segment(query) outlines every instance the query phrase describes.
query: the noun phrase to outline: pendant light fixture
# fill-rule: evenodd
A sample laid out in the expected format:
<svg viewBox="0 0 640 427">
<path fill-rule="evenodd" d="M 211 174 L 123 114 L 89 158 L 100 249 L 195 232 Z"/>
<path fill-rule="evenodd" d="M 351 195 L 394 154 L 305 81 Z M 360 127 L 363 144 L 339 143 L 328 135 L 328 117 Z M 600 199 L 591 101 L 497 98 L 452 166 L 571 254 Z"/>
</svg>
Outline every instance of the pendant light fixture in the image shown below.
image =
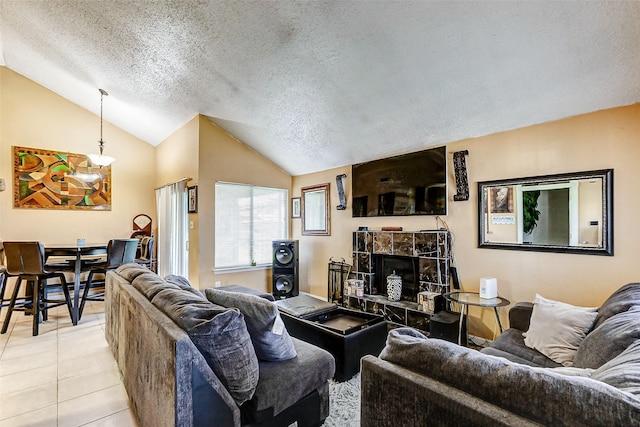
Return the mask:
<svg viewBox="0 0 640 427">
<path fill-rule="evenodd" d="M 88 156 L 93 164 L 102 167 L 108 166 L 115 161 L 115 158 L 108 156 L 103 155 L 104 146 L 103 135 L 103 97 L 109 95 L 106 91 L 102 89 L 98 89 L 101 95 L 100 124 L 100 131 L 99 150 L 99 154 L 89 154 Z"/>
</svg>

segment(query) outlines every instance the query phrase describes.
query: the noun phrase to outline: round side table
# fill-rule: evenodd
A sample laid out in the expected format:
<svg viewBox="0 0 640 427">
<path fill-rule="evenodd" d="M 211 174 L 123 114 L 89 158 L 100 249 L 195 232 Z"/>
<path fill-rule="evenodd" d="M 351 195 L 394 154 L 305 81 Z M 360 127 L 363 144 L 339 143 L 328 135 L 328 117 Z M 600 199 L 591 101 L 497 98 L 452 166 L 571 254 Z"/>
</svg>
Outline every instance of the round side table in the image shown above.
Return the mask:
<svg viewBox="0 0 640 427">
<path fill-rule="evenodd" d="M 463 321 L 468 318 L 469 305 L 491 308 L 493 308 L 495 313 L 500 332 L 501 334 L 503 331 L 499 316 L 498 308 L 504 306 L 509 305 L 510 301 L 502 297 L 488 298 L 481 298 L 478 292 L 450 292 L 443 295 L 446 300 L 463 305 L 461 309 L 458 336 L 458 344 L 461 345 L 462 339 Z M 468 323 L 465 328 L 467 334 L 468 336 Z"/>
</svg>

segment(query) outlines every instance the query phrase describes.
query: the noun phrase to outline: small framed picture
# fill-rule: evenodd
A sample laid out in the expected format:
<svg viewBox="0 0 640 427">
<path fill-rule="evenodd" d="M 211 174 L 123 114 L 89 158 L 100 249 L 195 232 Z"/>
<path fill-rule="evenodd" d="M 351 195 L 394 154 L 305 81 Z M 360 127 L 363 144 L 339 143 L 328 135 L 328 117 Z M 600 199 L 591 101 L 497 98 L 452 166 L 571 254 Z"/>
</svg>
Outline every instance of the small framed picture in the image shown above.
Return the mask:
<svg viewBox="0 0 640 427">
<path fill-rule="evenodd" d="M 294 197 L 296 198 L 292 198 L 292 218 L 301 218 L 301 198 L 299 197 Z"/>
<path fill-rule="evenodd" d="M 187 188 L 188 194 L 188 213 L 197 213 L 198 203 L 198 199 L 197 186 L 191 186 Z"/>
</svg>

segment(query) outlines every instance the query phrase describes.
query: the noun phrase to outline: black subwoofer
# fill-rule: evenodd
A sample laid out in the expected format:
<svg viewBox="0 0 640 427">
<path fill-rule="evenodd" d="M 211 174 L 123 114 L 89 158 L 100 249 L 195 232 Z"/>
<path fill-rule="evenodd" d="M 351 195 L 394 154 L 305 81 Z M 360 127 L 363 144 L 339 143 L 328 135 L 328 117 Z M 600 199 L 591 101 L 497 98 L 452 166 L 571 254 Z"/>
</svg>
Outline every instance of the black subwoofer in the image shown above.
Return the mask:
<svg viewBox="0 0 640 427">
<path fill-rule="evenodd" d="M 430 317 L 430 337 L 441 339 L 455 343 L 458 343 L 460 317 L 460 313 L 441 311 Z M 463 318 L 461 338 L 461 345 L 467 346 L 466 319 Z"/>
<path fill-rule="evenodd" d="M 299 295 L 299 244 L 298 240 L 282 240 L 272 242 L 273 253 L 272 270 L 272 293 L 276 299 L 283 299 Z"/>
</svg>

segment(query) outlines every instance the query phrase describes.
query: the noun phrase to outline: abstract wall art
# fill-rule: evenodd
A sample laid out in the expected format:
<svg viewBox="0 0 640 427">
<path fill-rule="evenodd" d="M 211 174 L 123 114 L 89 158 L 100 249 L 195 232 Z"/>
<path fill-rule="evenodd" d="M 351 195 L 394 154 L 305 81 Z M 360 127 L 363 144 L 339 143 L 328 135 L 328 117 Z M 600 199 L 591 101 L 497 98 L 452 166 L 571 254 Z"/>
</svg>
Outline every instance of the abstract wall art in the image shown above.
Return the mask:
<svg viewBox="0 0 640 427">
<path fill-rule="evenodd" d="M 13 146 L 14 166 L 14 208 L 37 208 L 60 209 L 89 210 L 111 210 L 111 166 L 104 167 L 94 166 L 86 155 L 32 148 L 18 147 Z"/>
</svg>

